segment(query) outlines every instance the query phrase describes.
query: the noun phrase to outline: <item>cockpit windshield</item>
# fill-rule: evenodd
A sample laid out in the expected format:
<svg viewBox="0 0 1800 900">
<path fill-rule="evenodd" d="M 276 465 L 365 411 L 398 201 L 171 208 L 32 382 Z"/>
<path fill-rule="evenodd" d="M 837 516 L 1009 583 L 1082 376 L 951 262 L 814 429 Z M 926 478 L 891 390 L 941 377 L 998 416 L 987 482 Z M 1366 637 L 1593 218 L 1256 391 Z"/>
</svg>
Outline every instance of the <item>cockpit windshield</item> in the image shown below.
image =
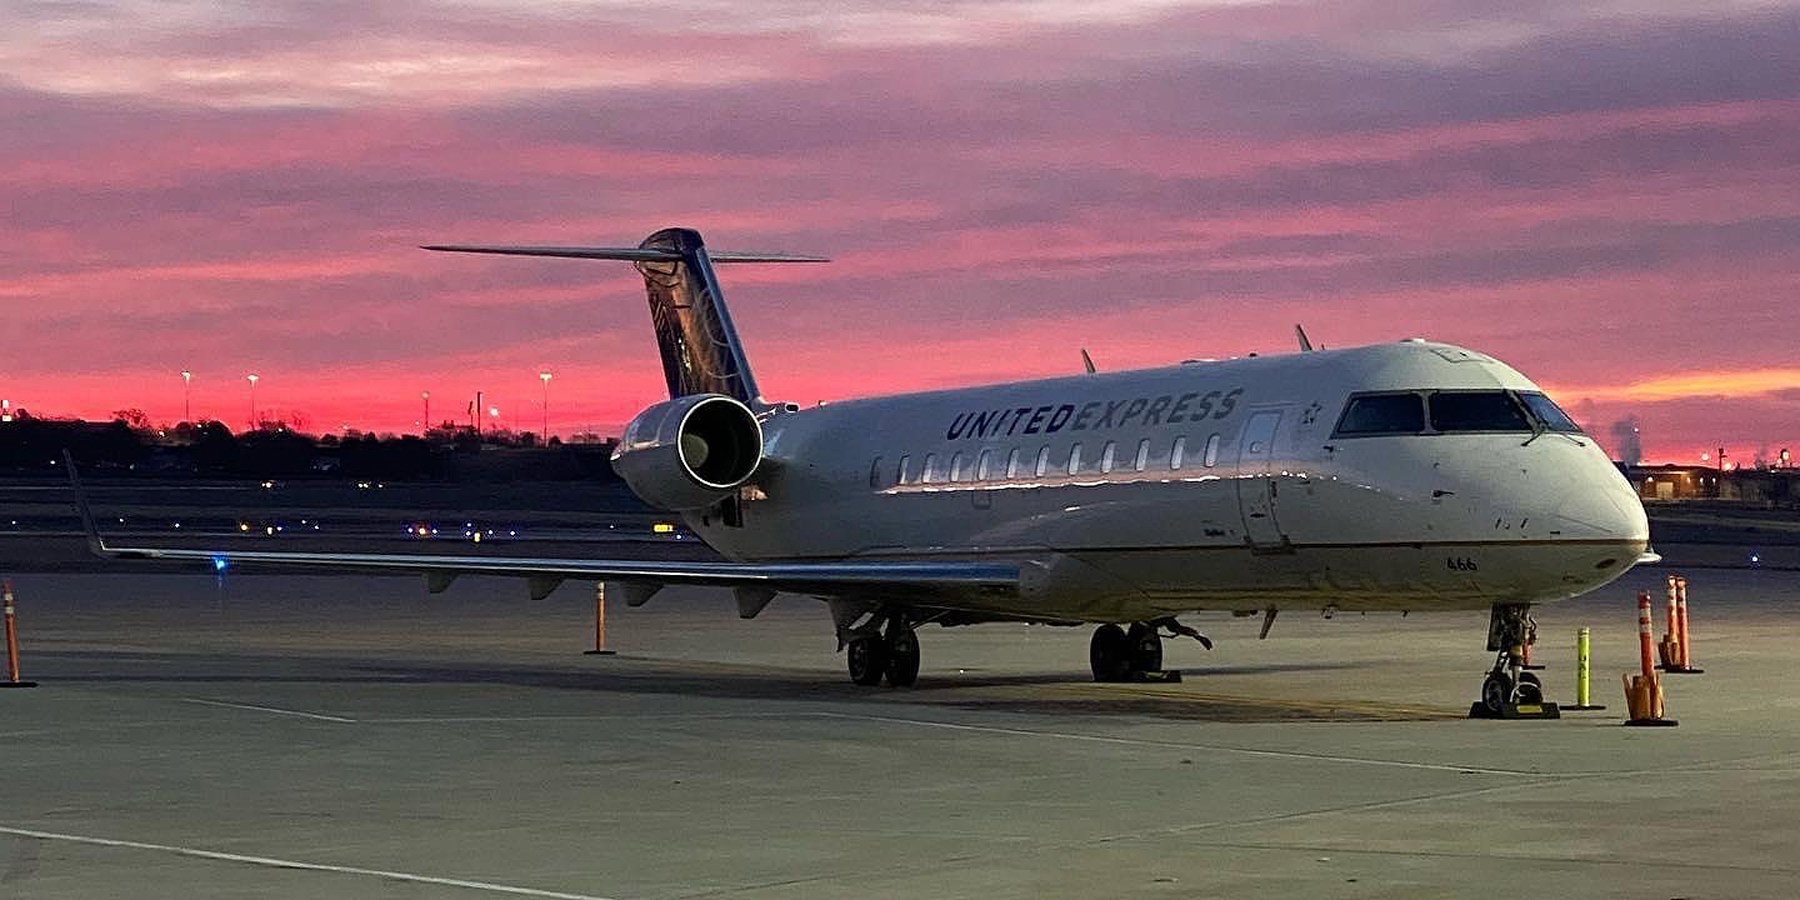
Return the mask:
<svg viewBox="0 0 1800 900">
<path fill-rule="evenodd" d="M 1432 393 L 1428 399 L 1432 429 L 1438 432 L 1529 432 L 1534 429 L 1523 407 L 1506 391 L 1456 391 Z"/>
<path fill-rule="evenodd" d="M 1421 397 L 1415 393 L 1402 393 L 1361 395 L 1351 398 L 1336 430 L 1341 435 L 1413 434 L 1424 431 L 1424 411 Z"/>
<path fill-rule="evenodd" d="M 1549 398 L 1544 393 L 1530 392 L 1521 392 L 1517 396 L 1548 431 L 1564 433 L 1582 433 L 1580 426 L 1576 423 Z"/>
<path fill-rule="evenodd" d="M 1502 390 L 1420 390 L 1359 394 L 1351 397 L 1333 433 L 1337 436 L 1360 436 L 1410 434 L 1493 433 L 1581 433 L 1580 427 L 1543 393 Z"/>
</svg>

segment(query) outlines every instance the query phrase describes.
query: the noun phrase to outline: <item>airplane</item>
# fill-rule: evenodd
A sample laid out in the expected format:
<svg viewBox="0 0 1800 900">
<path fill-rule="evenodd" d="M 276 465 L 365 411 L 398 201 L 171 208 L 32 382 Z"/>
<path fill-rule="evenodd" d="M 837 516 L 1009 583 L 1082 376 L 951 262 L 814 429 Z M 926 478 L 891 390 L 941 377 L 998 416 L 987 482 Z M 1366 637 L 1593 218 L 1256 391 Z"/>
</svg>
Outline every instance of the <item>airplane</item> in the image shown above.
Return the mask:
<svg viewBox="0 0 1800 900">
<path fill-rule="evenodd" d="M 714 264 L 824 262 L 817 256 L 709 253 L 698 231 L 668 227 L 631 248 L 434 245 L 425 250 L 633 262 L 644 279 L 669 395 L 631 420 L 611 460 L 617 473 L 647 504 L 674 513 L 725 562 L 688 562 L 120 547 L 104 541 L 75 485 L 91 548 L 103 556 L 423 573 L 434 593 L 462 574 L 526 576 L 536 598 L 570 578 L 605 582 L 637 607 L 669 584 L 731 588 L 740 616 L 753 618 L 781 592 L 825 600 L 853 682 L 912 686 L 920 673 L 919 627 L 1002 621 L 1094 626 L 1088 659 L 1095 681 L 1140 680 L 1161 671 L 1164 633 L 1208 640 L 1176 617 L 1205 610 L 1264 616 L 1263 637 L 1280 609 L 1381 612 L 1490 609 L 1488 651 L 1497 652 L 1476 706 L 1490 712 L 1542 702 L 1541 685 L 1520 663 L 1535 631 L 1529 607 L 1582 595 L 1649 561 L 1647 516 L 1635 492 L 1595 442 L 1532 381 L 1490 355 L 1420 338 L 1344 349 L 1315 349 L 1297 328 L 1302 352 L 847 400 L 807 408 L 762 397 L 715 277 Z"/>
</svg>

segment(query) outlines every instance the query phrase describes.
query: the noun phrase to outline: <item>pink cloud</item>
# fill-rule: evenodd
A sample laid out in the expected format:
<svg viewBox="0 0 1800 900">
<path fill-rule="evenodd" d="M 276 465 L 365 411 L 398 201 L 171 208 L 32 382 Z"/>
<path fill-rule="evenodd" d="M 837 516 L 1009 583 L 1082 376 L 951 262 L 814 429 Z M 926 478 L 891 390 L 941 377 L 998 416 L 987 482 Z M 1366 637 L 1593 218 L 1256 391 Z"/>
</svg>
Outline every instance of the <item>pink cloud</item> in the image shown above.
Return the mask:
<svg viewBox="0 0 1800 900">
<path fill-rule="evenodd" d="M 457 397 L 483 386 L 529 401 L 539 366 L 556 368 L 554 418 L 617 424 L 661 390 L 639 287 L 624 265 L 437 257 L 413 248 L 432 240 L 628 243 L 668 223 L 702 227 L 713 246 L 826 252 L 838 261 L 806 270 L 736 266 L 721 273 L 764 388 L 798 401 L 1064 372 L 1083 343 L 1115 367 L 1286 348 L 1295 319 L 1332 346 L 1421 334 L 1481 346 L 1550 385 L 1569 385 L 1609 418 L 1636 411 L 1665 430 L 1780 434 L 1766 401 L 1665 412 L 1683 400 L 1634 397 L 1631 387 L 1682 372 L 1757 373 L 1789 365 L 1781 303 L 1800 283 L 1791 248 L 1800 228 L 1800 53 L 1790 12 L 1661 15 L 1576 5 L 1503 15 L 1476 4 L 1348 4 L 1086 11 L 1067 4 L 1028 5 L 1003 29 L 979 5 L 899 14 L 874 6 L 667 21 L 608 11 L 550 13 L 417 3 L 319 13 L 304 4 L 200 16 L 126 3 L 114 16 L 56 23 L 28 19 L 0 44 L 0 115 L 31 126 L 0 135 L 0 182 L 12 214 L 0 219 L 0 302 L 18 342 L 0 390 L 45 410 L 97 415 L 125 405 L 178 410 L 181 366 L 205 367 L 211 404 L 232 409 L 243 371 L 259 369 L 267 396 L 325 419 L 406 428 L 418 389 Z"/>
</svg>

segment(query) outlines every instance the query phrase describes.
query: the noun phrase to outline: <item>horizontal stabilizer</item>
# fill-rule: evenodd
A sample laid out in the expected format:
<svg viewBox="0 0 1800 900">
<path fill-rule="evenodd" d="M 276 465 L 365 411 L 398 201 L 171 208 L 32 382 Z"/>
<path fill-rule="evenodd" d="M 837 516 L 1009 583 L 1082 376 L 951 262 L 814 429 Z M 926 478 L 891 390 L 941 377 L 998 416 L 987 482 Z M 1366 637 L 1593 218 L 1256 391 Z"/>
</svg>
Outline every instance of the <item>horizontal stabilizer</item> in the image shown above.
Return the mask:
<svg viewBox="0 0 1800 900">
<path fill-rule="evenodd" d="M 616 260 L 636 262 L 677 262 L 682 260 L 681 252 L 672 249 L 633 247 L 579 247 L 545 246 L 465 245 L 428 245 L 421 248 L 433 251 L 566 258 Z M 815 256 L 773 253 L 710 252 L 706 255 L 712 263 L 815 263 L 830 262 L 828 258 Z"/>
</svg>

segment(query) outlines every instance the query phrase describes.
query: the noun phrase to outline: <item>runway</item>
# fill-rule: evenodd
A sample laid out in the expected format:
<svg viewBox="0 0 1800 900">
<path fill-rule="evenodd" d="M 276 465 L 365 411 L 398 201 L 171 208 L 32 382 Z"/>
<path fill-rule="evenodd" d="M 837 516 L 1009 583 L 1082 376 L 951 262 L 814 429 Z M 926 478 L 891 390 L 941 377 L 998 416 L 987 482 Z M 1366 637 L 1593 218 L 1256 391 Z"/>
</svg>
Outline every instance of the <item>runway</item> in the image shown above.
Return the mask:
<svg viewBox="0 0 1800 900">
<path fill-rule="evenodd" d="M 34 573 L 15 576 L 29 690 L 0 692 L 0 896 L 13 897 L 888 897 L 1792 897 L 1800 886 L 1800 707 L 1791 683 L 1800 594 L 1791 574 L 1739 570 L 1691 572 L 1696 658 L 1708 674 L 1667 681 L 1675 729 L 1624 729 L 1619 674 L 1636 666 L 1634 593 L 1663 573 L 1641 568 L 1599 595 L 1538 611 L 1550 698 L 1571 700 L 1574 629 L 1593 628 L 1595 698 L 1612 709 L 1543 723 L 1462 720 L 1486 664 L 1484 615 L 1282 616 L 1265 642 L 1254 619 L 1193 618 L 1218 649 L 1170 641 L 1168 663 L 1186 672 L 1181 684 L 1093 685 L 1085 677 L 1087 630 L 1007 625 L 921 631 L 925 662 L 917 689 L 861 689 L 847 683 L 821 603 L 782 596 L 756 621 L 737 620 L 728 594 L 669 590 L 641 609 L 610 608 L 612 658 L 580 655 L 592 640 L 591 593 L 574 583 L 535 603 L 518 583 L 469 577 L 435 598 L 409 578 Z"/>
</svg>

